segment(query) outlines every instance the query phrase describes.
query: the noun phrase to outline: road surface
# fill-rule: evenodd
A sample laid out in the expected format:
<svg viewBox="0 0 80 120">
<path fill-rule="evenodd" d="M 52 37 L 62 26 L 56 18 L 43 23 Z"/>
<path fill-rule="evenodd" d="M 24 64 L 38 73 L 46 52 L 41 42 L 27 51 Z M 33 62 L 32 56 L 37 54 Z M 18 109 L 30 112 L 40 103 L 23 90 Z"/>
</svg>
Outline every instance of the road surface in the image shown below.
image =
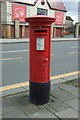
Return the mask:
<svg viewBox="0 0 80 120">
<path fill-rule="evenodd" d="M 0 61 L 2 61 L 2 84 L 1 86 L 9 85 L 17 83 L 29 81 L 29 43 L 15 43 L 11 44 L 2 44 L 2 52 L 1 50 L 0 54 L 2 54 L 2 58 L 0 58 Z M 68 41 L 64 42 L 51 42 L 51 76 L 60 75 L 66 73 L 77 71 L 78 71 L 78 55 L 80 54 L 79 51 L 80 47 L 78 41 Z"/>
</svg>

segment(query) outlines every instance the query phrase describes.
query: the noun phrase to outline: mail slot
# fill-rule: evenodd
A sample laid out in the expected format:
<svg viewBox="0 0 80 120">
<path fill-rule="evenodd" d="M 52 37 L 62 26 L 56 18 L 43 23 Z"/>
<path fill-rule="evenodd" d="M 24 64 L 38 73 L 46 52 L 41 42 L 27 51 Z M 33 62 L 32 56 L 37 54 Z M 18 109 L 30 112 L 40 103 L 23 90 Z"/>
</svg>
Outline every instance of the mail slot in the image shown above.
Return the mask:
<svg viewBox="0 0 80 120">
<path fill-rule="evenodd" d="M 47 33 L 47 30 L 35 30 L 35 33 Z"/>
<path fill-rule="evenodd" d="M 55 18 L 50 17 L 43 15 L 40 15 L 31 17 L 25 19 L 27 23 L 28 22 L 29 22 L 30 30 L 30 74 L 29 87 L 29 91 L 30 101 L 36 104 L 44 104 L 48 102 L 49 102 L 50 98 L 50 52 L 51 36 L 51 25 L 53 21 L 54 23 L 55 19 Z"/>
</svg>

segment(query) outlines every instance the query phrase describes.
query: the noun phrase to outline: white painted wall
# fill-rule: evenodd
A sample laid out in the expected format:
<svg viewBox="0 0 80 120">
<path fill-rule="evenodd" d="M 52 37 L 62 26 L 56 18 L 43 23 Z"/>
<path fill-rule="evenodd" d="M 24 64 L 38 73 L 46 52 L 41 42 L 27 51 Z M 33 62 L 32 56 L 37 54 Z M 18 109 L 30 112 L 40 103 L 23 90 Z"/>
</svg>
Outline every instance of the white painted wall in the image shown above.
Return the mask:
<svg viewBox="0 0 80 120">
<path fill-rule="evenodd" d="M 55 15 L 55 10 L 51 10 L 48 5 L 46 1 L 45 0 L 45 4 L 43 5 L 42 5 L 40 0 L 34 5 L 36 6 L 30 6 L 30 16 L 38 15 L 37 14 L 37 8 L 46 9 L 48 10 L 48 16 L 54 17 Z"/>
<path fill-rule="evenodd" d="M 11 24 L 12 22 L 12 3 L 6 2 L 7 6 L 7 24 Z"/>
<path fill-rule="evenodd" d="M 31 6 L 27 5 L 26 10 L 26 17 L 30 17 L 30 7 Z"/>
<path fill-rule="evenodd" d="M 1 18 L 2 24 L 6 24 L 7 22 L 7 6 L 6 2 L 1 2 Z"/>
</svg>

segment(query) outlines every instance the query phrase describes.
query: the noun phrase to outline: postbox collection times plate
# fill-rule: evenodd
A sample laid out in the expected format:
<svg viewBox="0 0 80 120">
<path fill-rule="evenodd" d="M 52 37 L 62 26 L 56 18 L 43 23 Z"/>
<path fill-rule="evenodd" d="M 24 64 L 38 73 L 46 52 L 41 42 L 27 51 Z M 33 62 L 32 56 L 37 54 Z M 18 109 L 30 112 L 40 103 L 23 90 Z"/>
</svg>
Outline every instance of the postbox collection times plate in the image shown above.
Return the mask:
<svg viewBox="0 0 80 120">
<path fill-rule="evenodd" d="M 45 50 L 44 46 L 45 42 L 45 38 L 36 38 L 36 50 Z"/>
</svg>

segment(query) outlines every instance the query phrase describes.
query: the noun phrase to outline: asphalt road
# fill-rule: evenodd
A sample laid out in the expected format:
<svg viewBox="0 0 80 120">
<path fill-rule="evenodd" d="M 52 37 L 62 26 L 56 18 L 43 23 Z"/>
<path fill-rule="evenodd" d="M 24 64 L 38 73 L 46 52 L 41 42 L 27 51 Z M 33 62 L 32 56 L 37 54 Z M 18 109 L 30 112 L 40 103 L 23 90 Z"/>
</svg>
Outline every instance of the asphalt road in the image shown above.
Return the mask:
<svg viewBox="0 0 80 120">
<path fill-rule="evenodd" d="M 2 52 L 1 50 L 0 54 L 2 54 L 2 58 L 0 58 L 0 61 L 2 61 L 2 85 L 0 86 L 3 86 L 17 83 L 24 82 L 29 80 L 29 43 L 15 43 L 13 44 L 2 44 Z M 78 43 L 78 41 L 68 41 L 64 42 L 52 42 L 51 45 L 51 76 L 53 76 L 62 74 L 71 72 L 78 71 L 78 55 L 80 54 L 79 51 L 80 47 Z"/>
</svg>

